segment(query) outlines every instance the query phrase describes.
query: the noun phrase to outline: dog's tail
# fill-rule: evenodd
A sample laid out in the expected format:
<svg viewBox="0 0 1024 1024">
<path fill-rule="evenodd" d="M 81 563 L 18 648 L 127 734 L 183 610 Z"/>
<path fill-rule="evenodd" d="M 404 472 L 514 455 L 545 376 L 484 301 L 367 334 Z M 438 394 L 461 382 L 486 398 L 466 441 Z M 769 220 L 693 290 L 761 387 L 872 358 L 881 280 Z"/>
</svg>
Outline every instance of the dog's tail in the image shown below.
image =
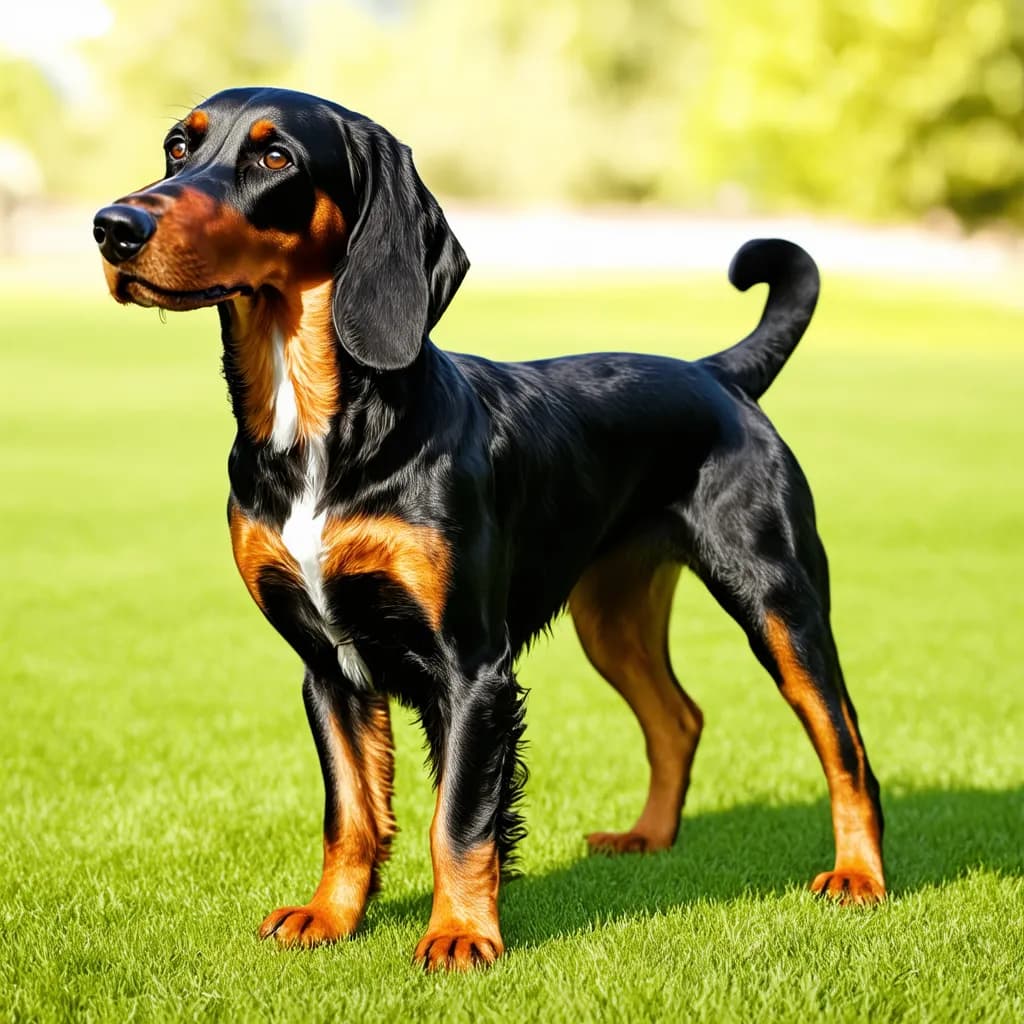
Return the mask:
<svg viewBox="0 0 1024 1024">
<path fill-rule="evenodd" d="M 735 255 L 729 269 L 729 280 L 738 290 L 745 291 L 757 283 L 768 283 L 769 291 L 765 307 L 759 323 L 752 333 L 732 347 L 701 360 L 702 364 L 724 383 L 735 385 L 753 399 L 759 398 L 773 382 L 806 330 L 816 306 L 820 285 L 819 273 L 813 259 L 799 246 L 781 239 L 754 239 L 744 244 Z"/>
</svg>

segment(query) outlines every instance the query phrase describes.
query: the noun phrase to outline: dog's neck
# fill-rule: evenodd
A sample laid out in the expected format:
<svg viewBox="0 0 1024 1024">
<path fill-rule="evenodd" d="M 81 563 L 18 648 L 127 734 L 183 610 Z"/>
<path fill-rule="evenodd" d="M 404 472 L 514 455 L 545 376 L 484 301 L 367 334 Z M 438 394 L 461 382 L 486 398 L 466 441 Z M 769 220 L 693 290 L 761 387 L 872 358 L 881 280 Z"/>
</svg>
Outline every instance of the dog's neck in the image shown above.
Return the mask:
<svg viewBox="0 0 1024 1024">
<path fill-rule="evenodd" d="M 266 444 L 276 451 L 287 452 L 297 443 L 324 439 L 340 403 L 340 374 L 331 319 L 332 282 L 328 280 L 315 285 L 290 290 L 288 295 L 263 289 L 254 296 L 234 298 L 222 308 L 225 371 L 235 415 L 241 428 L 255 444 Z"/>
</svg>

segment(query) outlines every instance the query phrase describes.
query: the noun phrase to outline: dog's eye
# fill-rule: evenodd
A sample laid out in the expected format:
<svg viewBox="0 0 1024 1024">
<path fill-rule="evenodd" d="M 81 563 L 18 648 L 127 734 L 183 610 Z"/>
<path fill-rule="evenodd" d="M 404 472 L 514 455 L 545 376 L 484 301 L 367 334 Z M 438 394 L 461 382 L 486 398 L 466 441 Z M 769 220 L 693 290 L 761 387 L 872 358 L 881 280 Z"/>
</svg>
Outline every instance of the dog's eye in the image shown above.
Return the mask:
<svg viewBox="0 0 1024 1024">
<path fill-rule="evenodd" d="M 291 162 L 289 155 L 281 149 L 274 148 L 267 151 L 260 160 L 261 165 L 266 168 L 273 171 L 281 170 L 288 166 Z"/>
<path fill-rule="evenodd" d="M 166 152 L 172 160 L 182 160 L 187 154 L 188 149 L 187 144 L 183 139 L 176 139 L 168 143 Z"/>
</svg>

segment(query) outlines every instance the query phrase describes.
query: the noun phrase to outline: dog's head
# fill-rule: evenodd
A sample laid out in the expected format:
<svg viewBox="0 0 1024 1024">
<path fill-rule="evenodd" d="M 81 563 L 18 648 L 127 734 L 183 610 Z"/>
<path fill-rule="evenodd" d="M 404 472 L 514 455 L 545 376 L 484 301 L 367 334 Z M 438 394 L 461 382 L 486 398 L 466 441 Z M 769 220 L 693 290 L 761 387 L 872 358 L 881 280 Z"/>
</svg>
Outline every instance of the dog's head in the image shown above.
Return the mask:
<svg viewBox="0 0 1024 1024">
<path fill-rule="evenodd" d="M 172 128 L 165 140 L 165 177 L 99 211 L 93 223 L 110 291 L 118 301 L 184 311 L 266 292 L 286 296 L 298 289 L 333 280 L 332 315 L 339 341 L 356 360 L 370 367 L 393 371 L 414 361 L 425 336 L 441 316 L 468 269 L 468 261 L 437 203 L 416 172 L 409 149 L 370 119 L 310 95 L 277 89 L 229 89 L 210 98 Z"/>
</svg>

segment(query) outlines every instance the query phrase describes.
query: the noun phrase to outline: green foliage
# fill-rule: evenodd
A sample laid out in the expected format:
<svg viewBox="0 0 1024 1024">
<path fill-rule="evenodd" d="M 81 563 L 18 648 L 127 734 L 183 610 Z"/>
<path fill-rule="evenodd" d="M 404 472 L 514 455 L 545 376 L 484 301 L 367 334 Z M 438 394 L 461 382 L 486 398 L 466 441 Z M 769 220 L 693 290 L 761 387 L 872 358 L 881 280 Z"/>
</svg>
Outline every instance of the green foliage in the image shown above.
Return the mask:
<svg viewBox="0 0 1024 1024">
<path fill-rule="evenodd" d="M 760 0 L 739 4 L 706 4 L 707 75 L 689 98 L 679 136 L 690 140 L 698 179 L 708 190 L 725 181 L 739 183 L 757 201 L 838 209 L 857 214 L 917 213 L 946 206 L 968 222 L 999 215 L 1024 218 L 1024 7 L 1016 0 L 874 0 Z"/>
<path fill-rule="evenodd" d="M 854 0 L 610 0 L 597 6 L 585 0 L 556 0 L 540 5 L 437 0 L 410 7 L 407 17 L 381 23 L 334 4 L 315 5 L 316 28 L 309 38 L 317 59 L 302 48 L 289 77 L 301 83 L 311 74 L 323 92 L 357 98 L 415 145 L 420 163 L 433 181 L 449 192 L 506 198 L 653 199 L 704 205 L 722 195 L 745 195 L 750 205 L 834 210 L 862 216 L 915 215 L 946 206 L 969 224 L 991 217 L 1024 217 L 1024 7 L 1016 0 L 922 0 L 858 2 Z"/>
<path fill-rule="evenodd" d="M 19 59 L 0 59 L 0 142 L 10 140 L 21 144 L 36 160 L 45 174 L 54 171 L 65 154 L 61 126 L 61 106 L 59 97 L 40 69 L 28 61 Z M 0 193 L 5 188 L 0 183 Z"/>
</svg>

